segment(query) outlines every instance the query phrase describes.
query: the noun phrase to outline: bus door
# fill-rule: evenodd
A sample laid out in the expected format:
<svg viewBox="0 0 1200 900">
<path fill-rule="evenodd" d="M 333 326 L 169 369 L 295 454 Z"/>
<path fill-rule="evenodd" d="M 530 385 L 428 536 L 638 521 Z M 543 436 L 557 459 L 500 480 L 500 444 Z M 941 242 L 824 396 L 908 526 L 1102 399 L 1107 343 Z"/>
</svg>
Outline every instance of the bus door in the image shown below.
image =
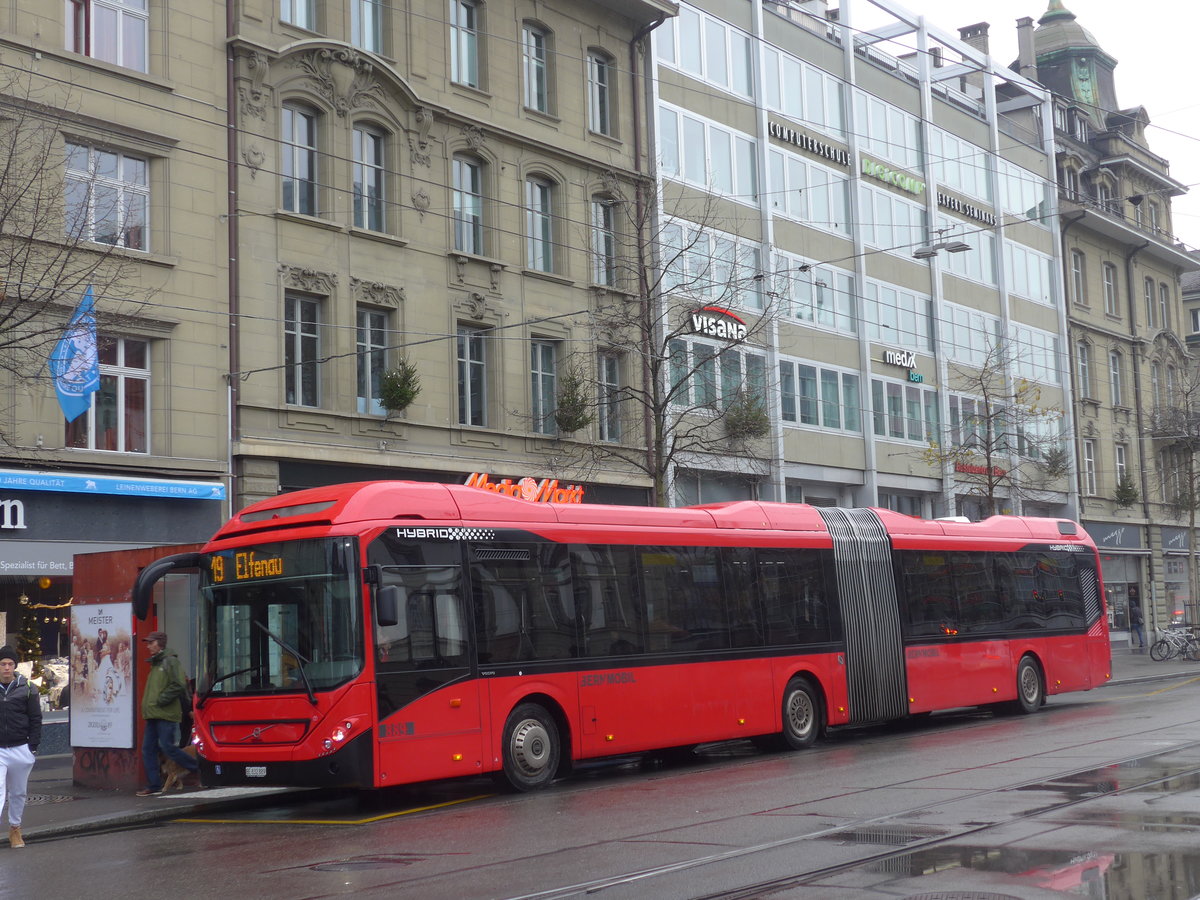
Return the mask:
<svg viewBox="0 0 1200 900">
<path fill-rule="evenodd" d="M 908 711 L 908 689 L 890 538 L 875 513 L 864 509 L 817 508 L 832 536 L 838 599 L 846 644 L 846 665 L 850 724 L 858 724 L 904 717 Z"/>
<path fill-rule="evenodd" d="M 470 626 L 460 565 L 378 565 L 378 583 L 375 589 L 374 644 L 378 714 L 377 735 L 379 780 L 381 785 L 478 773 L 482 764 L 482 732 L 478 682 L 471 675 L 469 639 Z"/>
</svg>

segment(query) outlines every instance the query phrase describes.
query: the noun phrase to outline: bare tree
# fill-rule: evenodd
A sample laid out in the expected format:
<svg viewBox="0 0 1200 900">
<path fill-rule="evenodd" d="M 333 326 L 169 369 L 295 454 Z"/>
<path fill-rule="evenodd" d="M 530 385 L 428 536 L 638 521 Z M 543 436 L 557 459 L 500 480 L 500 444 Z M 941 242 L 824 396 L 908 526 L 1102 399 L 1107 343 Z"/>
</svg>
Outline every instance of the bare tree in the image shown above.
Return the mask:
<svg viewBox="0 0 1200 900">
<path fill-rule="evenodd" d="M 613 197 L 607 211 L 595 211 L 588 240 L 594 255 L 593 281 L 598 283 L 590 316 L 591 345 L 572 354 L 562 369 L 555 416 L 560 439 L 553 451 L 560 461 L 582 472 L 618 466 L 641 473 L 651 481 L 654 505 L 670 506 L 670 478 L 677 465 L 737 457 L 739 471 L 758 476 L 766 472 L 762 441 L 770 432 L 764 343 L 779 302 L 758 255 L 758 244 L 736 238 L 745 223 L 720 219 L 721 202 L 713 198 L 663 201 L 652 199 L 653 186 L 646 182 L 632 202 Z M 594 425 L 598 441 L 577 434 Z M 596 251 L 607 239 L 616 252 Z"/>
<path fill-rule="evenodd" d="M 72 185 L 66 178 L 68 147 L 61 134 L 62 124 L 73 119 L 69 95 L 57 86 L 39 87 L 33 74 L 12 70 L 0 82 L 0 279 L 0 381 L 32 391 L 49 380 L 47 362 L 71 314 L 89 285 L 94 289 L 98 317 L 111 322 L 134 314 L 146 298 L 131 286 L 133 262 L 117 246 L 126 243 L 130 228 L 144 228 L 144 221 L 131 223 L 127 205 L 114 193 L 97 192 L 95 179 L 81 179 Z M 13 446 L 13 438 L 0 423 L 0 446 Z M 95 173 L 95 160 L 81 162 Z"/>
<path fill-rule="evenodd" d="M 978 364 L 949 363 L 948 393 L 950 420 L 940 425 L 940 434 L 921 454 L 929 463 L 954 472 L 955 482 L 970 495 L 978 498 L 985 517 L 1004 511 L 1006 503 L 1037 499 L 1071 471 L 1071 459 L 1063 445 L 1063 410 L 1042 403 L 1042 386 L 1016 374 L 1020 352 L 1008 341 L 994 341 Z"/>
</svg>

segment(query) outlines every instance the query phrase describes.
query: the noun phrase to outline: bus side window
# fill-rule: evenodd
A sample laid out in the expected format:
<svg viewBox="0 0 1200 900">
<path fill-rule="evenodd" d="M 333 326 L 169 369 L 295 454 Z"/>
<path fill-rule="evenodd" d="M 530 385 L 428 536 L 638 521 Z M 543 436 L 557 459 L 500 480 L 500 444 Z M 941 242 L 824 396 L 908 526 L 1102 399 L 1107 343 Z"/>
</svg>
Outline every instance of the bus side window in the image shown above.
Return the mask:
<svg viewBox="0 0 1200 900">
<path fill-rule="evenodd" d="M 460 662 L 466 653 L 467 645 L 461 607 L 457 595 L 438 593 L 435 598 L 435 615 L 438 657 L 444 662 Z"/>
<path fill-rule="evenodd" d="M 958 633 L 959 625 L 952 557 L 950 553 L 939 551 L 906 550 L 898 552 L 901 569 L 901 602 L 906 614 L 908 633 L 914 636 L 950 636 Z"/>
</svg>

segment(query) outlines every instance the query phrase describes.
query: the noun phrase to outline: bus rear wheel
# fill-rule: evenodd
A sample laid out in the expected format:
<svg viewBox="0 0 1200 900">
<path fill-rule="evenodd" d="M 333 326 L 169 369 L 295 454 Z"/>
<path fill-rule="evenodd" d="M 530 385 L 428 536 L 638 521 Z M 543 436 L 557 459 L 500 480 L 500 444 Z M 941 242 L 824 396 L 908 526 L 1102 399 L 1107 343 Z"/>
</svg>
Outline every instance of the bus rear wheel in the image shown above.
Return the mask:
<svg viewBox="0 0 1200 900">
<path fill-rule="evenodd" d="M 1016 675 L 1017 698 L 1011 707 L 1014 712 L 1021 714 L 1031 714 L 1037 712 L 1044 703 L 1044 691 L 1041 673 L 1039 667 L 1030 657 L 1026 656 L 1019 663 Z"/>
<path fill-rule="evenodd" d="M 557 725 L 547 710 L 537 703 L 523 703 L 515 708 L 507 719 L 503 734 L 503 770 L 506 781 L 518 791 L 532 791 L 546 787 L 552 781 L 559 766 L 561 747 Z"/>
<path fill-rule="evenodd" d="M 809 680 L 798 677 L 790 680 L 785 689 L 782 704 L 782 737 L 786 747 L 795 750 L 805 749 L 812 746 L 820 736 L 823 706 L 820 696 Z"/>
</svg>

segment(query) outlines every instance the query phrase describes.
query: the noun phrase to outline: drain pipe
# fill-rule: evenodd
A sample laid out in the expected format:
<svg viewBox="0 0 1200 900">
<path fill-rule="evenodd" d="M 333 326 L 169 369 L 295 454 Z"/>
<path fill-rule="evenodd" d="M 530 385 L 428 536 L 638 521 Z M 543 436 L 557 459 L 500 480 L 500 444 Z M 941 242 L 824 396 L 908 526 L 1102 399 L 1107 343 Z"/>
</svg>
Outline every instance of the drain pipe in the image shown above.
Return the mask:
<svg viewBox="0 0 1200 900">
<path fill-rule="evenodd" d="M 236 34 L 236 21 L 233 0 L 226 0 L 226 58 L 227 202 L 226 224 L 227 229 L 228 315 L 228 370 L 227 455 L 229 487 L 228 511 L 230 515 L 234 512 L 237 493 L 237 478 L 234 472 L 233 446 L 240 438 L 240 382 L 238 373 L 240 366 L 240 289 L 237 151 L 238 147 L 236 69 L 233 41 Z"/>
<path fill-rule="evenodd" d="M 643 391 L 651 390 L 653 375 L 650 359 L 655 335 L 654 318 L 646 272 L 646 253 L 644 230 L 645 202 L 641 158 L 641 123 L 638 54 L 638 45 L 655 29 L 665 21 L 666 13 L 661 13 L 656 20 L 641 27 L 631 39 L 629 45 L 633 131 L 633 148 L 635 212 L 638 290 L 642 299 L 643 329 Z M 653 492 L 652 505 L 659 505 L 660 498 L 657 494 L 658 480 L 658 468 L 660 464 L 659 437 L 656 432 L 650 404 L 643 402 L 643 424 L 647 458 L 647 473 L 651 475 Z"/>
</svg>

